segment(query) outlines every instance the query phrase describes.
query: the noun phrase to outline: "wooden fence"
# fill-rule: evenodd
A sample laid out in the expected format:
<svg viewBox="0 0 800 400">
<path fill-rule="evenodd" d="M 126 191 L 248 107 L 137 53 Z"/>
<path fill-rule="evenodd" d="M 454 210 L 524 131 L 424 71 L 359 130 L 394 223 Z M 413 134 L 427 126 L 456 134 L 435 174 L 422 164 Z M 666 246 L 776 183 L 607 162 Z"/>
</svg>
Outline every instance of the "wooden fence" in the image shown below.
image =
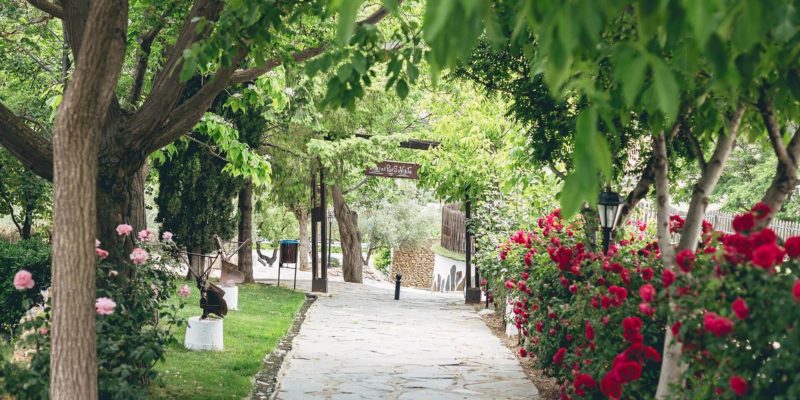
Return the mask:
<svg viewBox="0 0 800 400">
<path fill-rule="evenodd" d="M 722 211 L 710 211 L 706 213 L 705 218 L 716 230 L 728 233 L 734 233 L 732 222 L 736 214 Z M 770 226 L 778 237 L 785 238 L 800 235 L 800 223 L 797 222 L 773 219 L 770 224 Z M 655 224 L 656 218 L 656 209 L 651 205 L 639 205 L 639 219 L 643 220 L 649 224 Z M 677 214 L 686 217 L 686 211 L 674 209 L 669 215 Z"/>
<path fill-rule="evenodd" d="M 460 209 L 460 204 L 450 204 L 442 207 L 441 240 L 441 246 L 448 250 L 462 254 L 466 253 L 465 239 L 466 219 L 464 214 Z"/>
</svg>

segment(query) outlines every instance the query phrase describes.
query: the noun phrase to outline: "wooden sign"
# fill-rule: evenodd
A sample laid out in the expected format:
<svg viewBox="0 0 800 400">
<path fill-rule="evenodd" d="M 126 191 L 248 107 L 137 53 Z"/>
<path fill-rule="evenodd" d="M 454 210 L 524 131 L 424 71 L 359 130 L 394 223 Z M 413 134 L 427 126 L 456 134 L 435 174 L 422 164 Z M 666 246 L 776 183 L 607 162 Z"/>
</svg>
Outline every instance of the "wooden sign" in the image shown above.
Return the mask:
<svg viewBox="0 0 800 400">
<path fill-rule="evenodd" d="M 418 173 L 419 165 L 415 163 L 409 163 L 393 161 L 382 161 L 374 167 L 367 170 L 365 175 L 372 176 L 411 179 L 418 179 Z"/>
</svg>

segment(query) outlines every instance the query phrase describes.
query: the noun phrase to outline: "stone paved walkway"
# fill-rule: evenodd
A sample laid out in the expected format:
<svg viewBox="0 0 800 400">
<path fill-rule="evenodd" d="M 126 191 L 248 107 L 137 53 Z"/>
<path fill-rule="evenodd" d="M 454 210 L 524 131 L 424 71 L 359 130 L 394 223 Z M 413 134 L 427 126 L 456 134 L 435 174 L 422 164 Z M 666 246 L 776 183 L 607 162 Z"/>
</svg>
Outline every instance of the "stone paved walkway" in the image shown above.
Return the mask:
<svg viewBox="0 0 800 400">
<path fill-rule="evenodd" d="M 490 331 L 471 308 L 463 304 L 464 297 L 403 288 L 400 301 L 393 300 L 393 288 L 389 283 L 369 282 L 363 285 L 329 281 L 330 297 L 321 297 L 312 305 L 278 376 L 276 399 L 538 399 L 538 391 L 523 372 L 516 358 Z"/>
</svg>

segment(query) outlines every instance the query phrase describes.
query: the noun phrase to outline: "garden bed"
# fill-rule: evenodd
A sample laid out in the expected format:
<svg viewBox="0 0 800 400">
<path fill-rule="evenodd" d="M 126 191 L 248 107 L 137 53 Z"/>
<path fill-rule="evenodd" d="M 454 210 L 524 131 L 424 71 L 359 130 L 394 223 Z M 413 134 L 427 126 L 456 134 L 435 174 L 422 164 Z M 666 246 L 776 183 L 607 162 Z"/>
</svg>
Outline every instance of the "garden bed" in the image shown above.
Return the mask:
<svg viewBox="0 0 800 400">
<path fill-rule="evenodd" d="M 252 389 L 255 374 L 261 369 L 264 356 L 272 351 L 284 336 L 292 324 L 295 315 L 305 300 L 305 294 L 285 289 L 255 284 L 240 285 L 239 300 L 239 311 L 230 311 L 224 322 L 225 350 L 221 352 L 197 352 L 185 350 L 182 343 L 186 324 L 176 331 L 175 336 L 178 342 L 171 345 L 166 355 L 166 361 L 157 365 L 159 377 L 150 390 L 150 397 L 158 399 L 191 398 L 216 399 L 244 398 Z M 194 289 L 186 307 L 179 312 L 183 319 L 200 314 L 200 308 L 193 306 L 199 302 L 199 292 Z"/>
</svg>

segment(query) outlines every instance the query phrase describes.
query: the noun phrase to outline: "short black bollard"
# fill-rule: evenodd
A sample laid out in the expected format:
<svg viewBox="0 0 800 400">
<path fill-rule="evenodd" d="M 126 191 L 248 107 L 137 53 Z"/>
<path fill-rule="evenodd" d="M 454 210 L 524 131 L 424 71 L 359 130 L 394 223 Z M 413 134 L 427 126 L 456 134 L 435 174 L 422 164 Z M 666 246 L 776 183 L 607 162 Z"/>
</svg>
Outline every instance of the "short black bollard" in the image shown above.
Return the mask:
<svg viewBox="0 0 800 400">
<path fill-rule="evenodd" d="M 394 299 L 397 300 L 399 300 L 400 293 L 401 281 L 402 276 L 399 272 L 396 276 L 395 293 Z"/>
</svg>

